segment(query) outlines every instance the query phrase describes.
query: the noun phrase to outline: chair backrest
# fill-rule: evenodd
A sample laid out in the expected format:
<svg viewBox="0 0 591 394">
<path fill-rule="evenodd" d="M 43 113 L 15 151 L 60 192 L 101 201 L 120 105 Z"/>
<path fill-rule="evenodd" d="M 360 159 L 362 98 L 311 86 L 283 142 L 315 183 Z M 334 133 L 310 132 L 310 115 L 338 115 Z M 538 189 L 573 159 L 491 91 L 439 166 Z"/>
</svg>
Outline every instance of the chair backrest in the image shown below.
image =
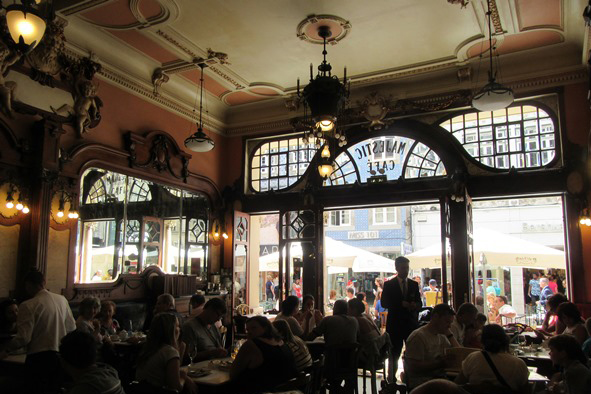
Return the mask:
<svg viewBox="0 0 591 394">
<path fill-rule="evenodd" d="M 446 369 L 457 371 L 461 371 L 462 363 L 467 356 L 471 353 L 481 351 L 481 349 L 461 347 L 455 347 L 453 348 L 449 348 L 445 349 L 445 354 L 450 356 L 450 359 L 447 364 Z"/>
<path fill-rule="evenodd" d="M 387 319 L 388 313 L 387 311 L 383 312 L 379 312 L 380 326 L 382 333 L 386 328 Z"/>
<path fill-rule="evenodd" d="M 311 366 L 307 368 L 304 372 L 312 374 L 312 382 L 310 388 L 310 392 L 315 393 L 319 392 L 322 386 L 323 378 L 323 373 L 325 356 L 322 353 L 318 358 L 314 360 Z"/>
<path fill-rule="evenodd" d="M 239 315 L 234 315 L 233 318 L 233 327 L 234 339 L 238 338 L 238 339 L 247 337 L 246 336 L 246 321 L 249 319 L 245 316 Z"/>
<path fill-rule="evenodd" d="M 312 380 L 312 374 L 302 372 L 294 378 L 290 379 L 290 380 L 275 387 L 271 392 L 274 393 L 278 393 L 285 392 L 293 390 L 298 390 L 306 394 L 310 393 L 310 388 Z"/>
<path fill-rule="evenodd" d="M 236 306 L 235 310 L 238 315 L 244 316 L 248 314 L 249 314 L 250 309 L 248 305 L 246 304 L 241 304 L 237 306 Z"/>
<path fill-rule="evenodd" d="M 146 381 L 132 381 L 125 390 L 127 394 L 178 394 L 178 391 L 174 389 L 163 387 L 158 387 L 151 384 Z"/>
<path fill-rule="evenodd" d="M 443 302 L 442 295 L 443 294 L 439 291 L 426 291 L 425 293 L 424 291 L 425 298 L 425 302 L 426 306 L 432 307 Z"/>
<path fill-rule="evenodd" d="M 357 368 L 359 349 L 360 347 L 358 343 L 349 343 L 345 344 L 333 345 L 325 347 L 325 364 L 324 373 L 327 379 L 336 379 L 334 380 L 356 377 L 357 373 Z"/>
</svg>

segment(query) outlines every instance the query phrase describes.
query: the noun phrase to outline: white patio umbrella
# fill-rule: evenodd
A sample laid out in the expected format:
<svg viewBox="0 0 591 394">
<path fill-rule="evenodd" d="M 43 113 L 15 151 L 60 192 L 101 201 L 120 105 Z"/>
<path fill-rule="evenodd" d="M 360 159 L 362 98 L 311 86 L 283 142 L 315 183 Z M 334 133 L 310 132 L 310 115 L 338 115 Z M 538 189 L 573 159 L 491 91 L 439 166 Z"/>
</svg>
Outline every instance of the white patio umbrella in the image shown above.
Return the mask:
<svg viewBox="0 0 591 394">
<path fill-rule="evenodd" d="M 395 272 L 394 267 L 394 261 L 384 257 L 357 247 L 352 246 L 340 241 L 335 240 L 329 237 L 325 237 L 325 247 L 326 263 L 329 268 L 329 273 L 337 273 L 346 272 L 346 268 L 352 268 L 354 272 Z M 259 271 L 278 271 L 279 252 L 275 252 L 259 258 Z M 302 257 L 302 251 L 299 244 L 293 244 L 290 253 L 292 257 Z"/>
<path fill-rule="evenodd" d="M 556 249 L 484 228 L 477 228 L 473 234 L 474 257 L 478 261 L 481 254 L 486 256 L 487 265 L 498 266 L 511 266 L 531 268 L 565 268 L 566 264 L 564 252 Z M 431 268 L 441 268 L 441 243 L 437 243 L 405 256 L 410 260 L 410 269 Z"/>
</svg>

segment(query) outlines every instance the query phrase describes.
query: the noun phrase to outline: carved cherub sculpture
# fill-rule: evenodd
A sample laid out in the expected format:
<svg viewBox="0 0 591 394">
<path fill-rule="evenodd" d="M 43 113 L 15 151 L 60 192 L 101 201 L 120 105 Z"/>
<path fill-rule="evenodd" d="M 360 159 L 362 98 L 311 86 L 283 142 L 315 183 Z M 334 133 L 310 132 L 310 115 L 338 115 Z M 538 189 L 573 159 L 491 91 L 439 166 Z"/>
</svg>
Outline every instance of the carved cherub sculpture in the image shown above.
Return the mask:
<svg viewBox="0 0 591 394">
<path fill-rule="evenodd" d="M 75 119 L 75 126 L 76 130 L 80 136 L 87 132 L 92 123 L 100 119 L 100 107 L 102 106 L 102 102 L 99 97 L 96 96 L 96 86 L 90 81 L 81 77 L 76 86 L 74 97 L 74 107 L 66 104 L 57 109 L 51 108 L 56 114 L 73 116 Z"/>
<path fill-rule="evenodd" d="M 12 99 L 13 93 L 17 85 L 15 81 L 6 81 L 5 77 L 8 72 L 9 68 L 21 58 L 22 54 L 18 51 L 9 49 L 6 45 L 1 45 L 0 48 L 0 110 L 6 115 L 12 117 Z"/>
</svg>

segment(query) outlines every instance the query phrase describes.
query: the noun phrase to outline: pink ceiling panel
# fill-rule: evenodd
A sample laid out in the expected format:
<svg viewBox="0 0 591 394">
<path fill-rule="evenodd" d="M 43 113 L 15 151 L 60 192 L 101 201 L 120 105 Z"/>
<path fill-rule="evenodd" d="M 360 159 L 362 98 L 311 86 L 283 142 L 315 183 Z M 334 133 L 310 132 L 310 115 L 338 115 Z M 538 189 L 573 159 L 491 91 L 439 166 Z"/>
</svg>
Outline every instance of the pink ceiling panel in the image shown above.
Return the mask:
<svg viewBox="0 0 591 394">
<path fill-rule="evenodd" d="M 540 26 L 549 26 L 562 28 L 562 0 L 546 0 L 542 1 L 538 0 L 517 0 L 516 5 L 520 29 L 525 30 Z"/>
<path fill-rule="evenodd" d="M 127 0 L 117 0 L 119 1 L 110 2 L 103 6 L 96 7 L 89 11 L 82 14 L 86 18 L 100 25 L 123 26 L 129 25 L 138 22 L 129 8 Z"/>
<path fill-rule="evenodd" d="M 215 96 L 219 97 L 228 90 L 215 80 L 207 75 L 207 67 L 204 74 L 204 85 L 205 89 Z M 195 84 L 195 91 L 198 92 L 199 86 L 200 80 L 199 82 L 200 70 L 190 70 L 192 71 L 187 71 L 180 74 Z"/>
<path fill-rule="evenodd" d="M 264 98 L 258 97 L 242 92 L 234 92 L 232 93 L 226 97 L 226 102 L 231 106 L 249 103 L 264 100 Z"/>
<path fill-rule="evenodd" d="M 506 54 L 539 47 L 560 43 L 564 41 L 563 36 L 557 32 L 549 31 L 532 31 L 529 32 L 507 36 L 498 50 L 499 54 Z"/>
<path fill-rule="evenodd" d="M 467 53 L 467 57 L 470 58 L 476 57 L 483 53 L 487 52 L 489 49 L 489 44 L 488 40 L 486 40 L 475 44 L 468 49 Z M 496 46 L 496 40 L 493 39 L 493 48 L 495 44 Z"/>
<path fill-rule="evenodd" d="M 139 4 L 139 9 L 142 15 L 147 19 L 159 16 L 162 12 L 162 8 L 158 2 L 154 0 L 142 0 Z"/>
<path fill-rule="evenodd" d="M 263 87 L 258 87 L 254 88 L 251 88 L 250 91 L 261 95 L 272 96 L 276 96 L 279 94 L 274 90 L 269 88 Z"/>
<path fill-rule="evenodd" d="M 179 58 L 163 48 L 152 40 L 135 30 L 111 30 L 110 33 L 154 59 L 162 63 L 173 61 Z"/>
</svg>

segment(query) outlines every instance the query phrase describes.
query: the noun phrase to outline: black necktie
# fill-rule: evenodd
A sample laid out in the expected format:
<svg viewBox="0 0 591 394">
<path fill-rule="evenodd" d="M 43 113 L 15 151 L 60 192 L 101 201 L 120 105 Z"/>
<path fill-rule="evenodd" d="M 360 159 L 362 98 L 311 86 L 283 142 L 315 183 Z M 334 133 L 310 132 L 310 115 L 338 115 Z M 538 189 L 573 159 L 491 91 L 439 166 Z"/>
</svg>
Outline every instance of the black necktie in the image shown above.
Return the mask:
<svg viewBox="0 0 591 394">
<path fill-rule="evenodd" d="M 404 299 L 406 296 L 406 280 L 402 280 L 401 288 L 403 297 Z"/>
</svg>

